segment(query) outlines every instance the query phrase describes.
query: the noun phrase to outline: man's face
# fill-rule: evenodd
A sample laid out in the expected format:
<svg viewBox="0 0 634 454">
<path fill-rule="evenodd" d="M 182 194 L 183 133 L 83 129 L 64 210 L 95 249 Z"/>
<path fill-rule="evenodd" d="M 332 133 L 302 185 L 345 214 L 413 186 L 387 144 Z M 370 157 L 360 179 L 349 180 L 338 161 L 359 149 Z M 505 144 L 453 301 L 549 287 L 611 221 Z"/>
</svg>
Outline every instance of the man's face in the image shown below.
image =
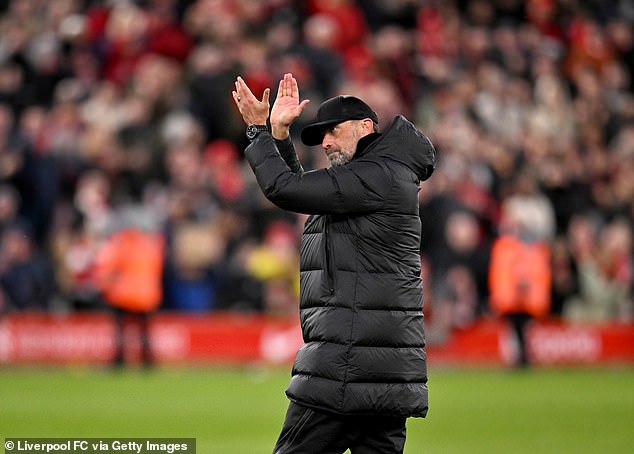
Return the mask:
<svg viewBox="0 0 634 454">
<path fill-rule="evenodd" d="M 357 143 L 359 139 L 369 133 L 367 122 L 371 120 L 349 120 L 331 126 L 326 129 L 322 142 L 322 148 L 326 154 L 332 167 L 344 165 L 351 161 L 356 151 Z"/>
</svg>

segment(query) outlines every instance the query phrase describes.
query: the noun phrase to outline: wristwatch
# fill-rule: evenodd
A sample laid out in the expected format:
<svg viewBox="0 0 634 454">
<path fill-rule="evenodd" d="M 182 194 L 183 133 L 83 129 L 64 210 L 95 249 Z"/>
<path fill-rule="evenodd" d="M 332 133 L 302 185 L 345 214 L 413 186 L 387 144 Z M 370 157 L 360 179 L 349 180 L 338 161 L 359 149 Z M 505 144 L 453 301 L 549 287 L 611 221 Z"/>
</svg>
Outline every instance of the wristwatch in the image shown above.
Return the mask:
<svg viewBox="0 0 634 454">
<path fill-rule="evenodd" d="M 268 127 L 265 125 L 258 125 L 252 124 L 247 127 L 246 131 L 246 135 L 249 140 L 253 141 L 261 132 L 265 132 L 268 131 Z"/>
</svg>

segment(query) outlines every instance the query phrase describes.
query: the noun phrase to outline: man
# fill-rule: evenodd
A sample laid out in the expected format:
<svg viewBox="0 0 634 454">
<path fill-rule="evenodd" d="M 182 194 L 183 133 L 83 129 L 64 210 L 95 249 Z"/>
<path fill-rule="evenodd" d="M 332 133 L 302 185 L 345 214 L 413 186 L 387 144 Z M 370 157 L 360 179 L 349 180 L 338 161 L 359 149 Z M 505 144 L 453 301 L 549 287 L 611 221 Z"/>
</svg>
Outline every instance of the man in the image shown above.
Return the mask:
<svg viewBox="0 0 634 454">
<path fill-rule="evenodd" d="M 246 124 L 251 143 L 246 150 L 246 156 L 266 197 L 283 209 L 309 214 L 302 237 L 300 260 L 300 318 L 304 342 L 295 359 L 291 380 L 286 392 L 291 401 L 274 453 L 342 453 L 348 448 L 353 453 L 403 453 L 407 417 L 424 417 L 427 412 L 427 378 L 419 252 L 421 229 L 418 207 L 419 183 L 430 176 L 436 164 L 436 153 L 430 141 L 402 116 L 397 116 L 380 135 L 377 115 L 366 103 L 352 96 L 340 96 L 327 100 L 319 107 L 316 121 L 302 129 L 301 138 L 306 145 L 321 145 L 331 164 L 330 168 L 304 172 L 290 140 L 289 128 L 302 112 L 309 100 L 300 101 L 297 83 L 292 74 L 285 74 L 280 82 L 275 102 L 270 113 L 270 133 L 266 126 L 269 112 L 269 88 L 258 101 L 240 76 L 235 83 L 234 100 Z"/>
</svg>

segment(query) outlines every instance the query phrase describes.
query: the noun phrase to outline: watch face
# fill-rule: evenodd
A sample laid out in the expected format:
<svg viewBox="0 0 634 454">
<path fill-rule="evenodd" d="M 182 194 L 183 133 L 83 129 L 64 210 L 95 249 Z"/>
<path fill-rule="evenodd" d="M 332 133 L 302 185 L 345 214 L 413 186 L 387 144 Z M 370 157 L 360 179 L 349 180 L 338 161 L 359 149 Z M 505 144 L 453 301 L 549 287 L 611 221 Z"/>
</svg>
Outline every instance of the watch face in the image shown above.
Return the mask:
<svg viewBox="0 0 634 454">
<path fill-rule="evenodd" d="M 260 132 L 266 130 L 266 126 L 250 125 L 249 124 L 246 131 L 246 135 L 249 140 L 253 140 L 259 133 Z"/>
</svg>

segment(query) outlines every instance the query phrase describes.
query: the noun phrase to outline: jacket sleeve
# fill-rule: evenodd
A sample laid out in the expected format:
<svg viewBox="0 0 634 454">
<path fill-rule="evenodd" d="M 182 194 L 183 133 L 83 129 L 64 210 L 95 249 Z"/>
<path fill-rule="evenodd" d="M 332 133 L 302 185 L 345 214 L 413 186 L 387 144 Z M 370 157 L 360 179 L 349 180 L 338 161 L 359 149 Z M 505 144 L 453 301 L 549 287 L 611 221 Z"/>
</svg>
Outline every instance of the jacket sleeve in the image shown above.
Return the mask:
<svg viewBox="0 0 634 454">
<path fill-rule="evenodd" d="M 363 213 L 377 210 L 383 206 L 385 197 L 391 186 L 391 178 L 388 170 L 377 162 L 369 160 L 356 160 L 344 166 L 310 171 L 293 171 L 282 157 L 274 139 L 268 134 L 261 134 L 246 148 L 245 155 L 265 196 L 272 202 L 283 209 L 308 214 L 328 214 Z"/>
<path fill-rule="evenodd" d="M 289 137 L 283 140 L 279 140 L 275 139 L 275 143 L 280 154 L 292 172 L 302 172 L 304 171 L 295 151 L 291 138 Z"/>
</svg>

